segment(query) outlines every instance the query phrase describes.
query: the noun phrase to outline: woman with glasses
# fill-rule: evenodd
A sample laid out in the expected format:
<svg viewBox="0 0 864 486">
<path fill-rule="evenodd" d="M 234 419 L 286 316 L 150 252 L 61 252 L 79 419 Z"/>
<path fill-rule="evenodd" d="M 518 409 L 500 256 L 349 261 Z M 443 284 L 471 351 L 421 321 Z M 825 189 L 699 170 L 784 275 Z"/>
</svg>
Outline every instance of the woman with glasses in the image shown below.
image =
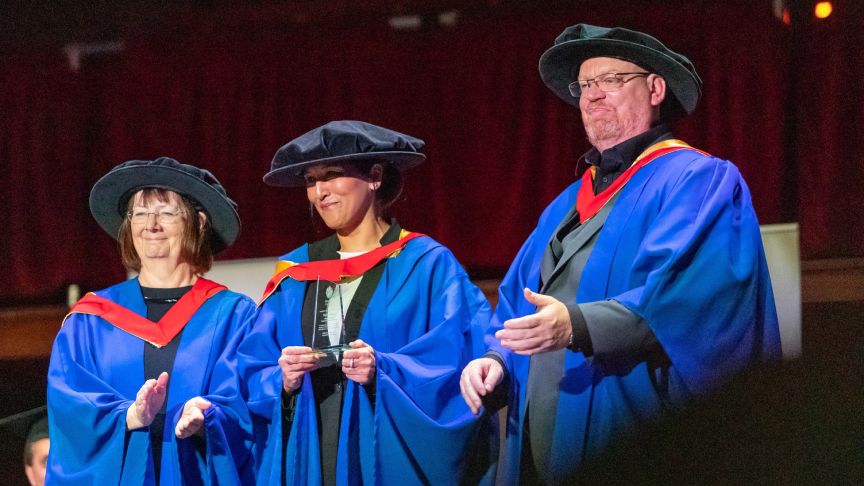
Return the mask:
<svg viewBox="0 0 864 486">
<path fill-rule="evenodd" d="M 240 427 L 249 423 L 242 410 L 221 409 L 198 397 L 217 387 L 235 389 L 235 374 L 220 356 L 234 348 L 232 341 L 243 323 L 255 310 L 251 300 L 200 276 L 211 268 L 213 254 L 233 244 L 240 230 L 237 207 L 211 172 L 164 157 L 150 161 L 134 160 L 118 165 L 96 183 L 90 195 L 90 210 L 101 227 L 119 242 L 121 260 L 127 269 L 138 273 L 138 277 L 87 295 L 72 307 L 54 343 L 49 369 L 48 402 L 51 445 L 46 482 L 53 484 L 196 484 L 209 480 L 206 475 L 219 473 L 221 484 L 249 481 L 239 473 L 249 449 Z M 193 427 L 199 434 L 187 433 Z"/>
<path fill-rule="evenodd" d="M 489 305 L 448 249 L 427 236 L 403 229 L 395 220 L 385 218 L 385 210 L 399 197 L 402 186 L 401 172 L 424 161 L 422 140 L 364 122 L 338 120 L 308 132 L 279 149 L 264 180 L 269 186 L 304 187 L 310 204 L 333 235 L 302 246 L 284 255 L 267 287 L 255 321 L 238 350 L 238 365 L 256 430 L 257 484 L 456 484 L 478 469 L 467 459 L 480 422 L 460 399 L 459 371 L 482 346 L 482 330 L 489 318 Z"/>
</svg>

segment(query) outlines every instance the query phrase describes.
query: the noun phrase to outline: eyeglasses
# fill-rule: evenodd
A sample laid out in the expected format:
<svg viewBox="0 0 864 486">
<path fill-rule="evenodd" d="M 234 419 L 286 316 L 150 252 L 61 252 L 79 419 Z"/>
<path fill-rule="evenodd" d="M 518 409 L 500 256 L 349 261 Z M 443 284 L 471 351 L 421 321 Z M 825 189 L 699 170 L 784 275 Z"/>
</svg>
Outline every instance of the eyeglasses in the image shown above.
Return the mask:
<svg viewBox="0 0 864 486">
<path fill-rule="evenodd" d="M 620 90 L 626 82 L 636 78 L 650 75 L 650 72 L 638 72 L 622 73 L 610 72 L 591 79 L 573 81 L 568 86 L 569 91 L 574 98 L 579 98 L 583 92 L 589 89 L 592 84 L 597 87 L 603 92 L 611 92 Z M 623 76 L 633 76 L 625 80 Z"/>
<path fill-rule="evenodd" d="M 162 208 L 158 210 L 147 210 L 143 208 L 135 208 L 132 210 L 127 212 L 127 218 L 134 224 L 146 224 L 151 214 L 155 216 L 156 222 L 160 224 L 172 224 L 178 222 L 183 214 L 183 211 L 177 208 Z"/>
</svg>

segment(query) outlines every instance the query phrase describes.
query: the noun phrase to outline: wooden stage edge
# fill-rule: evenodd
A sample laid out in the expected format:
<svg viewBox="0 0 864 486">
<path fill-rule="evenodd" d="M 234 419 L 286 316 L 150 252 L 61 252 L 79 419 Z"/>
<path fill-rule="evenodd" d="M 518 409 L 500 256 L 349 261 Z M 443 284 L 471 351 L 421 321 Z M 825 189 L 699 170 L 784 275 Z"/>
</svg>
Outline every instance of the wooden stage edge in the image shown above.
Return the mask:
<svg viewBox="0 0 864 486">
<path fill-rule="evenodd" d="M 61 305 L 38 306 L 0 309 L 0 360 L 9 360 L 43 358 L 49 355 L 54 338 L 68 309 Z M 864 301 L 864 258 L 848 259 L 802 261 L 801 290 L 802 304 L 837 302 L 857 302 Z M 487 296 L 494 307 L 497 302 L 497 288 L 500 280 L 479 280 L 475 282 Z"/>
</svg>

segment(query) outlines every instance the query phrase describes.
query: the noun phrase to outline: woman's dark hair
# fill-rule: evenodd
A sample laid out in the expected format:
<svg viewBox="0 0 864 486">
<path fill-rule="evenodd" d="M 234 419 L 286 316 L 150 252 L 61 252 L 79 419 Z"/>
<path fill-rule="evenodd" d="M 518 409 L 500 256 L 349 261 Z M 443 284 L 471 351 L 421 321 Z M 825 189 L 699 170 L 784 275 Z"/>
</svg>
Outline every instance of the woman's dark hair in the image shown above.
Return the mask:
<svg viewBox="0 0 864 486">
<path fill-rule="evenodd" d="M 187 197 L 177 194 L 180 201 L 180 208 L 183 213 L 182 221 L 183 231 L 181 256 L 184 262 L 189 264 L 194 274 L 202 275 L 211 269 L 213 261 L 213 254 L 209 238 L 211 223 L 209 214 L 203 227 L 199 226 L 198 212 L 205 212 L 200 207 Z M 126 217 L 120 227 L 117 240 L 119 244 L 122 263 L 129 271 L 141 272 L 141 259 L 134 247 L 130 218 Z M 142 201 L 152 197 L 161 202 L 168 202 L 170 190 L 159 188 L 146 188 L 142 191 Z M 135 200 L 135 193 L 129 199 L 127 205 L 127 211 L 131 211 Z"/>
<path fill-rule="evenodd" d="M 370 161 L 354 161 L 350 162 L 351 167 L 364 178 L 373 179 L 372 169 L 376 164 L 382 167 L 381 183 L 376 192 L 376 205 L 379 213 L 383 213 L 398 200 L 402 193 L 404 186 L 404 180 L 401 171 L 388 162 L 381 160 L 374 160 Z"/>
<path fill-rule="evenodd" d="M 397 169 L 392 165 L 388 163 L 381 163 L 383 170 L 381 181 L 381 185 L 375 194 L 381 211 L 388 209 L 391 205 L 395 203 L 401 195 L 404 187 L 404 180 L 401 171 Z M 371 171 L 372 164 L 366 169 Z"/>
</svg>

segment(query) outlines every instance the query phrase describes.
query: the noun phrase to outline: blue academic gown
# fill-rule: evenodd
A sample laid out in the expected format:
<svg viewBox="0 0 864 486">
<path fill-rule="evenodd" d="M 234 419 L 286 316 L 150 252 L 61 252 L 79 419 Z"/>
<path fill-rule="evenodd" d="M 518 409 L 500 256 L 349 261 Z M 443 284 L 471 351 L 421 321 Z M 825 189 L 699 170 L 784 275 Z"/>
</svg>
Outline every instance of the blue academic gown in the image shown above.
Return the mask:
<svg viewBox="0 0 864 486">
<path fill-rule="evenodd" d="M 364 387 L 348 379 L 344 392 L 336 475 L 338 484 L 457 484 L 463 475 L 480 419 L 474 416 L 460 396 L 459 379 L 463 366 L 486 350 L 482 338 L 490 316 L 490 306 L 480 290 L 473 284 L 450 251 L 425 235 L 411 241 L 395 256 L 387 259 L 383 273 L 362 320 L 358 337 L 374 348 L 377 370 L 374 396 Z M 320 484 L 319 432 L 310 375 L 306 374 L 296 399 L 293 420 L 286 446 L 286 462 L 282 464 L 282 377 L 277 361 L 283 347 L 304 344 L 300 323 L 306 283 L 285 278 L 276 291 L 261 304 L 257 318 L 239 349 L 238 362 L 243 382 L 248 390 L 248 403 L 256 428 L 257 483 L 263 485 L 279 484 L 283 470 L 289 485 Z M 309 261 L 307 244 L 280 258 L 297 263 Z"/>
<path fill-rule="evenodd" d="M 144 340 L 129 333 L 94 315 L 71 312 L 54 341 L 49 368 L 47 397 L 51 443 L 46 480 L 47 484 L 96 484 L 155 485 L 149 432 L 146 428 L 126 431 L 126 413 L 144 382 Z M 176 440 L 173 429 L 187 400 L 215 388 L 236 389 L 236 375 L 231 362 L 231 350 L 235 348 L 242 326 L 255 311 L 254 303 L 249 298 L 224 289 L 210 297 L 185 325 L 169 380 L 161 465 L 160 484 L 244 484 L 252 472 L 249 452 L 249 420 L 243 411 L 215 406 L 205 411 L 206 459 L 199 456 L 191 439 Z M 145 317 L 146 308 L 137 278 L 94 293 Z"/>
<path fill-rule="evenodd" d="M 780 358 L 779 330 L 770 280 L 758 225 L 748 188 L 733 163 L 690 150 L 681 150 L 662 156 L 640 169 L 621 190 L 584 267 L 578 291 L 567 304 L 613 299 L 646 321 L 671 362 L 667 376 L 660 376 L 644 362 L 626 364 L 567 351 L 561 380 L 547 476 L 551 482 L 567 481 L 584 459 L 597 455 L 621 432 L 691 398 L 706 393 L 752 363 Z M 504 349 L 493 335 L 506 320 L 534 313 L 537 309 L 523 298 L 523 287 L 538 291 L 541 260 L 555 229 L 575 204 L 581 181 L 577 181 L 558 196 L 544 211 L 536 227 L 522 247 L 499 288 L 499 302 L 491 322 L 487 345 L 501 354 L 510 373 L 510 402 L 505 452 L 498 476 L 508 483 L 518 482 L 524 420 L 529 359 Z"/>
</svg>

